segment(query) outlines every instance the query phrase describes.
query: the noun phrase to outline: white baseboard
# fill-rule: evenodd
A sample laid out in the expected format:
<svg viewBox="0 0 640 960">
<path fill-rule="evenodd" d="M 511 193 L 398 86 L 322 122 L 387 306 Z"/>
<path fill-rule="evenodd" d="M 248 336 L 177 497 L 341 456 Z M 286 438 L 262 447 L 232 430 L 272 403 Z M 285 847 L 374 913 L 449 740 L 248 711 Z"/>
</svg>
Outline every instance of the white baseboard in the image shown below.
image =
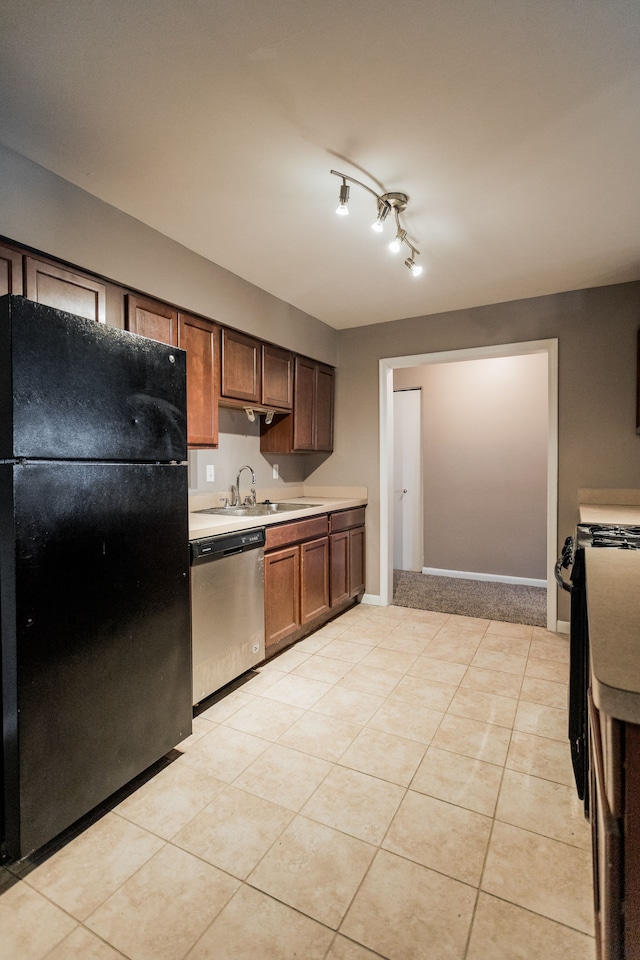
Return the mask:
<svg viewBox="0 0 640 960">
<path fill-rule="evenodd" d="M 570 621 L 557 620 L 556 625 L 556 632 L 566 634 L 570 633 Z"/>
<path fill-rule="evenodd" d="M 371 595 L 364 593 L 363 597 L 361 602 L 365 604 L 376 605 L 381 605 L 381 599 L 380 595 Z"/>
<path fill-rule="evenodd" d="M 516 577 L 504 575 L 499 575 L 434 568 L 423 567 L 421 573 L 443 577 L 466 579 L 482 581 L 497 582 L 520 585 L 526 585 L 547 588 L 547 580 Z"/>
</svg>

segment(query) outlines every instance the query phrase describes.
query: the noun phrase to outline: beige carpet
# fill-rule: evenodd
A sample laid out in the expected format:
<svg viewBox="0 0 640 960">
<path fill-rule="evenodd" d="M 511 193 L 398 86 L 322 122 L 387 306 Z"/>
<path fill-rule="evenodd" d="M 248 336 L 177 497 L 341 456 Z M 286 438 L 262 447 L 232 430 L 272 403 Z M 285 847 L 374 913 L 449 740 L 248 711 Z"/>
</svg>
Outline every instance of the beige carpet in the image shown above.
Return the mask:
<svg viewBox="0 0 640 960">
<path fill-rule="evenodd" d="M 428 575 L 417 572 L 394 570 L 394 605 L 420 609 L 545 627 L 547 594 L 546 588 Z"/>
</svg>

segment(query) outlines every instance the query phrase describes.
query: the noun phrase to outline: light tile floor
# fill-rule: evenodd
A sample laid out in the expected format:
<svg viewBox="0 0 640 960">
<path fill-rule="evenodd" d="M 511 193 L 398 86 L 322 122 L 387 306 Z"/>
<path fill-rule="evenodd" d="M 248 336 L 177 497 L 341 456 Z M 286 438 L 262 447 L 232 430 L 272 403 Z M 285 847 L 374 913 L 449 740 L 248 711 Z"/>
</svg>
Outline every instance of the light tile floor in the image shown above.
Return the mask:
<svg viewBox="0 0 640 960">
<path fill-rule="evenodd" d="M 39 865 L 16 864 L 0 872 L 0 960 L 376 960 L 593 960 L 590 837 L 573 787 L 566 734 L 567 639 L 538 628 L 398 608 L 361 605 L 275 658 L 194 718 L 194 734 L 169 756 L 172 762 Z"/>
</svg>

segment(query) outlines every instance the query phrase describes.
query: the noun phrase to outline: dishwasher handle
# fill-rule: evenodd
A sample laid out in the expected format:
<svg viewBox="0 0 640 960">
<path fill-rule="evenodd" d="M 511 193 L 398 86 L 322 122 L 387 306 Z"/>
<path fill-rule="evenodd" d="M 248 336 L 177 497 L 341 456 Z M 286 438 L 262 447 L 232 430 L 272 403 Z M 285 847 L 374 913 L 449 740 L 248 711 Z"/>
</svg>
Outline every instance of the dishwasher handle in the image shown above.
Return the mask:
<svg viewBox="0 0 640 960">
<path fill-rule="evenodd" d="M 240 546 L 238 547 L 225 549 L 221 551 L 217 554 L 217 558 L 224 558 L 238 554 L 242 553 L 247 549 L 253 549 Z"/>
</svg>

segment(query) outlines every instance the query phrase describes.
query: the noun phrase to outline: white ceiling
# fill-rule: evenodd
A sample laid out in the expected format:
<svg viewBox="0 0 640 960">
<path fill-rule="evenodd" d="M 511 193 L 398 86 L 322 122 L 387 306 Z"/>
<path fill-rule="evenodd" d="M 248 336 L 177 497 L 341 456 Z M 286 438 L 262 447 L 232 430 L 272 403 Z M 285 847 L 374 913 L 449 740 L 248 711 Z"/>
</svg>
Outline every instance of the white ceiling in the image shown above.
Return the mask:
<svg viewBox="0 0 640 960">
<path fill-rule="evenodd" d="M 0 7 L 0 142 L 210 259 L 334 327 L 341 328 L 640 278 L 640 3 L 636 0 L 168 0 L 2 0 Z M 411 197 L 403 224 L 420 252 L 425 273 L 416 279 L 386 247 L 394 232 L 390 217 L 382 237 L 368 229 L 375 216 L 375 198 L 353 185 L 348 218 L 335 217 L 340 181 L 328 172 L 333 167 L 381 191 L 404 191 Z"/>
</svg>

